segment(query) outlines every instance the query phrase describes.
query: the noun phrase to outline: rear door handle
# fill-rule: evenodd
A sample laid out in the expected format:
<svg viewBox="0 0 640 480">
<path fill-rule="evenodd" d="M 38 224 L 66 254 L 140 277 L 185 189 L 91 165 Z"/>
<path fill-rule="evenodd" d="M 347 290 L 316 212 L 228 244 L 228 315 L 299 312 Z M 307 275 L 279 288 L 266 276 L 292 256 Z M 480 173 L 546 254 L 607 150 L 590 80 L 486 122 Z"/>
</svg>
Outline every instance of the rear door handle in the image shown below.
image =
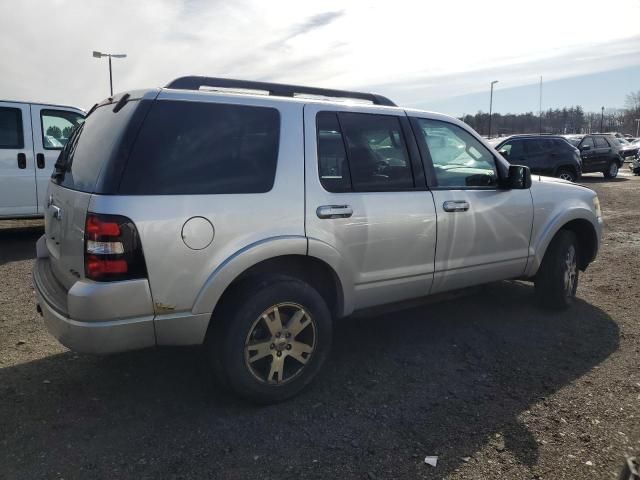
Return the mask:
<svg viewBox="0 0 640 480">
<path fill-rule="evenodd" d="M 467 201 L 461 200 L 456 200 L 452 201 L 444 201 L 443 206 L 444 211 L 449 212 L 463 212 L 469 210 L 470 205 Z"/>
<path fill-rule="evenodd" d="M 25 169 L 26 167 L 26 154 L 24 153 L 19 153 L 17 154 L 17 158 L 18 168 L 21 169 Z"/>
<path fill-rule="evenodd" d="M 40 169 L 44 169 L 45 167 L 45 157 L 43 153 L 38 153 L 36 156 L 36 163 L 38 168 Z"/>
<path fill-rule="evenodd" d="M 327 205 L 318 207 L 316 211 L 318 218 L 323 219 L 343 218 L 347 218 L 351 217 L 353 213 L 353 209 L 348 205 Z"/>
</svg>

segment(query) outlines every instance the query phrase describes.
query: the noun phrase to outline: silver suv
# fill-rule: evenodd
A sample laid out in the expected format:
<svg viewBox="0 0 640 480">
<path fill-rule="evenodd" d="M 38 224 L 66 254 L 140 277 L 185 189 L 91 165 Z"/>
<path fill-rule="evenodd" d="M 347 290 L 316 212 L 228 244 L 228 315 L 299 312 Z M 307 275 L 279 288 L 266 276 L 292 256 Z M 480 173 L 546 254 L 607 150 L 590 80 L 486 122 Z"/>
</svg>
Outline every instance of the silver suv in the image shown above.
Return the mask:
<svg viewBox="0 0 640 480">
<path fill-rule="evenodd" d="M 62 151 L 49 186 L 44 235 L 38 242 L 34 278 L 38 304 L 48 330 L 65 346 L 80 352 L 108 353 L 162 345 L 205 345 L 218 378 L 240 396 L 264 403 L 280 401 L 297 393 L 317 375 L 330 350 L 333 322 L 361 309 L 505 279 L 533 279 L 537 296 L 547 307 L 567 308 L 574 299 L 579 274 L 596 256 L 603 226 L 597 195 L 592 190 L 557 179 L 531 176 L 527 167 L 510 165 L 465 123 L 440 114 L 400 108 L 384 97 L 371 94 L 202 77 L 183 77 L 162 88 L 121 94 L 96 105 Z"/>
</svg>

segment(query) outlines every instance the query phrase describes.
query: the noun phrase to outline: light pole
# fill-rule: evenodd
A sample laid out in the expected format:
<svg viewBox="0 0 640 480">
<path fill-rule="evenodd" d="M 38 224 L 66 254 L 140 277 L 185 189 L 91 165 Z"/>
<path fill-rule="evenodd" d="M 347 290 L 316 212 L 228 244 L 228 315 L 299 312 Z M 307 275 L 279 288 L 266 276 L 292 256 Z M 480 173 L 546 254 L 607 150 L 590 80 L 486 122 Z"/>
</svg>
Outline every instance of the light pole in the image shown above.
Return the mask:
<svg viewBox="0 0 640 480">
<path fill-rule="evenodd" d="M 93 57 L 96 58 L 108 57 L 109 70 L 110 90 L 110 95 L 112 98 L 113 94 L 112 69 L 112 65 L 111 58 L 125 58 L 127 54 L 116 54 L 102 53 L 97 51 L 93 51 Z"/>
<path fill-rule="evenodd" d="M 495 80 L 491 82 L 490 87 L 490 104 L 489 121 L 488 134 L 488 138 L 491 138 L 491 134 L 492 114 L 492 104 L 493 92 L 494 84 L 498 83 L 498 80 Z"/>
<path fill-rule="evenodd" d="M 636 119 L 635 118 L 636 126 L 636 139 L 640 134 L 640 118 Z"/>
<path fill-rule="evenodd" d="M 604 111 L 605 107 L 603 105 L 601 108 L 601 116 L 600 129 L 599 133 L 603 133 L 603 125 Z"/>
</svg>

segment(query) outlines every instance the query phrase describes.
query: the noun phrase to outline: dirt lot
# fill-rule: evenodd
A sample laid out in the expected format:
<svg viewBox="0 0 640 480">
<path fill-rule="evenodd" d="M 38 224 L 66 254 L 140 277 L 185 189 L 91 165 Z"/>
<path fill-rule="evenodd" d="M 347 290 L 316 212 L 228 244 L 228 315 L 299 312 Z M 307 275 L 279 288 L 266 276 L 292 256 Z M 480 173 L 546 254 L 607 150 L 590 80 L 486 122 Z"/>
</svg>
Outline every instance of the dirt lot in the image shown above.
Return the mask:
<svg viewBox="0 0 640 480">
<path fill-rule="evenodd" d="M 640 279 L 640 178 L 627 176 L 606 182 L 596 176 L 583 181 L 599 193 L 605 214 L 606 234 L 599 258 L 581 278 L 577 306 L 566 313 L 550 314 L 535 307 L 529 283 L 504 282 L 485 287 L 461 299 L 343 321 L 337 325 L 333 355 L 317 382 L 299 398 L 277 406 L 259 408 L 240 403 L 218 391 L 210 381 L 199 349 L 162 349 L 104 357 L 76 355 L 50 339 L 36 313 L 30 277 L 35 241 L 43 229 L 38 222 L 13 222 L 0 225 L 0 479 L 81 478 L 111 479 L 300 478 L 452 478 L 558 479 L 615 478 L 626 455 L 640 453 L 640 341 L 638 284 Z M 425 455 L 439 455 L 437 468 L 424 464 Z"/>
</svg>

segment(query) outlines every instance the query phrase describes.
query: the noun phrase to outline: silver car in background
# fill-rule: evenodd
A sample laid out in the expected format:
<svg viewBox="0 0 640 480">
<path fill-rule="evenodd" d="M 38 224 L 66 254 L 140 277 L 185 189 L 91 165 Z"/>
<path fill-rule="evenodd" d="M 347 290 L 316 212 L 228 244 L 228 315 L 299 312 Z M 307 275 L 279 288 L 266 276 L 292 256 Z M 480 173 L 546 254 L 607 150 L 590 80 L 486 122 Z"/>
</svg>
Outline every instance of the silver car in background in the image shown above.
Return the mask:
<svg viewBox="0 0 640 480">
<path fill-rule="evenodd" d="M 445 115 L 400 108 L 384 97 L 372 94 L 202 77 L 183 77 L 163 88 L 122 93 L 97 105 L 65 146 L 48 187 L 45 234 L 38 242 L 34 279 L 38 305 L 48 329 L 63 345 L 80 352 L 109 353 L 161 345 L 205 345 L 215 374 L 238 395 L 261 403 L 278 402 L 296 394 L 314 378 L 330 351 L 333 322 L 357 310 L 505 279 L 533 279 L 537 297 L 549 308 L 567 308 L 574 299 L 579 274 L 597 255 L 602 223 L 598 198 L 592 190 L 554 178 L 532 177 L 527 167 L 510 165 L 466 124 Z"/>
</svg>

